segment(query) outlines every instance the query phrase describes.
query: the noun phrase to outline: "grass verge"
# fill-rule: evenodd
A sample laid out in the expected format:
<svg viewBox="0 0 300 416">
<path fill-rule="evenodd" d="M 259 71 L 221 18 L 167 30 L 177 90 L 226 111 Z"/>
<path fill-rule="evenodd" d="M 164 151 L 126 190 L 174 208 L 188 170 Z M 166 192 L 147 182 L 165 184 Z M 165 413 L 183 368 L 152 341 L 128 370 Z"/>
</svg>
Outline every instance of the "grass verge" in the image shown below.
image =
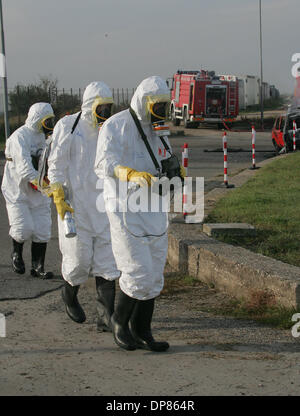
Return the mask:
<svg viewBox="0 0 300 416">
<path fill-rule="evenodd" d="M 223 223 L 242 222 L 254 225 L 258 231 L 255 237 L 244 237 L 220 236 L 219 239 L 230 244 L 241 246 L 256 252 L 296 266 L 300 266 L 300 171 L 299 167 L 300 161 L 300 152 L 296 152 L 281 159 L 277 159 L 268 165 L 260 169 L 255 176 L 240 188 L 235 190 L 220 200 L 208 216 L 205 221 L 211 223 Z"/>
<path fill-rule="evenodd" d="M 269 292 L 258 290 L 252 292 L 251 296 L 247 299 L 236 299 L 216 290 L 213 285 L 208 285 L 195 278 L 175 272 L 165 274 L 165 284 L 161 296 L 165 297 L 183 294 L 188 294 L 190 301 L 189 307 L 193 307 L 200 311 L 210 313 L 214 315 L 229 316 L 238 319 L 251 320 L 280 329 L 290 329 L 294 324 L 291 319 L 293 315 L 298 312 L 293 308 L 285 308 L 277 305 L 273 294 Z M 194 297 L 198 299 L 194 303 Z"/>
<path fill-rule="evenodd" d="M 262 291 L 254 291 L 249 299 L 230 299 L 219 307 L 213 309 L 207 308 L 206 311 L 225 316 L 230 316 L 239 319 L 253 320 L 267 325 L 281 329 L 290 329 L 294 324 L 291 319 L 293 315 L 298 312 L 293 308 L 287 308 L 276 305 L 273 294 Z"/>
<path fill-rule="evenodd" d="M 183 276 L 178 273 L 168 273 L 169 276 L 165 278 L 164 288 L 163 289 L 161 293 L 161 295 L 165 296 L 172 295 L 189 291 L 190 290 L 194 287 L 204 285 L 199 280 L 190 276 L 186 276 L 186 275 Z"/>
</svg>

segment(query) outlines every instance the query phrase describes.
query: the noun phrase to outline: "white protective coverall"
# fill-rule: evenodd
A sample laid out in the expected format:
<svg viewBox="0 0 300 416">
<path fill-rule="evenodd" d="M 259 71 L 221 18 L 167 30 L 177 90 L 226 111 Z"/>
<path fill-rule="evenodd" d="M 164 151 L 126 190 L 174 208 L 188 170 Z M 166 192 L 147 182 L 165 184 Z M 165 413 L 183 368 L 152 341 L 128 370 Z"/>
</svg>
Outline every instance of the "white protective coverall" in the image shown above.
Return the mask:
<svg viewBox="0 0 300 416">
<path fill-rule="evenodd" d="M 95 170 L 99 178 L 106 178 L 104 185 L 104 194 L 105 204 L 111 227 L 112 246 L 118 268 L 121 272 L 121 277 L 119 282 L 121 290 L 127 295 L 138 300 L 147 300 L 157 297 L 163 288 L 164 280 L 163 273 L 167 254 L 168 242 L 167 231 L 163 236 L 146 238 L 134 237 L 132 233 L 139 236 L 146 235 L 159 235 L 166 229 L 167 221 L 167 212 L 127 212 L 125 217 L 127 226 L 124 222 L 124 214 L 116 210 L 112 213 L 115 202 L 117 207 L 126 206 L 127 195 L 115 192 L 113 184 L 114 170 L 118 165 L 129 167 L 138 171 L 144 171 L 156 176 L 157 171 L 128 109 L 109 118 L 104 124 L 99 134 Z M 131 101 L 131 106 L 140 121 L 145 134 L 156 158 L 159 163 L 163 159 L 161 150 L 164 148 L 160 139 L 152 129 L 150 117 L 146 109 L 147 99 L 159 96 L 169 96 L 169 91 L 165 81 L 159 77 L 154 76 L 146 79 L 138 86 Z M 165 137 L 166 142 L 170 147 L 169 140 Z"/>
<path fill-rule="evenodd" d="M 9 235 L 19 243 L 21 243 L 31 238 L 33 242 L 40 243 L 44 243 L 49 241 L 51 237 L 51 213 L 50 208 L 51 200 L 40 192 L 32 188 L 29 183 L 38 177 L 38 173 L 32 165 L 32 155 L 36 155 L 37 151 L 43 149 L 46 145 L 45 133 L 42 130 L 42 120 L 49 116 L 54 116 L 53 110 L 50 104 L 46 103 L 35 103 L 30 107 L 28 115 L 24 125 L 15 131 L 8 139 L 6 145 L 5 154 L 7 161 L 5 166 L 1 190 L 5 198 L 10 227 Z"/>
<path fill-rule="evenodd" d="M 104 82 L 93 82 L 87 86 L 84 92 L 81 117 L 72 135 L 71 131 L 78 114 L 66 116 L 57 123 L 54 129 L 51 150 L 48 160 L 48 177 L 51 184 L 58 182 L 62 184 L 67 188 L 69 201 L 74 211 L 74 217 L 76 226 L 77 236 L 72 238 L 65 238 L 64 224 L 58 214 L 59 245 L 62 255 L 62 274 L 64 279 L 73 286 L 80 285 L 88 279 L 89 274 L 94 277 L 100 276 L 108 280 L 114 280 L 119 277 L 120 273 L 117 269 L 111 247 L 110 227 L 108 218 L 105 212 L 99 212 L 96 205 L 103 197 L 103 191 L 102 186 L 94 170 L 98 134 L 99 128 L 92 115 L 92 107 L 96 99 L 101 102 L 101 98 L 113 97 L 109 88 Z"/>
</svg>

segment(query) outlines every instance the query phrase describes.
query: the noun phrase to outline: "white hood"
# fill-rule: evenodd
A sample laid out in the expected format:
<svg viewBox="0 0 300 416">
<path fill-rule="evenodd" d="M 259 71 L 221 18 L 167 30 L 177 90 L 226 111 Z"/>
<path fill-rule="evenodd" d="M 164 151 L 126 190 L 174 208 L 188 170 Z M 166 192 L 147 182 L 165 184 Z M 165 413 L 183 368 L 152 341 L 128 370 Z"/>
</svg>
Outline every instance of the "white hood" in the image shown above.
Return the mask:
<svg viewBox="0 0 300 416">
<path fill-rule="evenodd" d="M 166 99 L 170 100 L 170 92 L 166 83 L 161 77 L 157 76 L 151 76 L 140 83 L 135 92 L 132 98 L 131 102 L 131 106 L 137 115 L 139 119 L 144 122 L 149 122 L 149 114 L 147 110 L 147 100 L 155 101 L 155 98 L 157 98 L 156 102 L 157 101 Z"/>
<path fill-rule="evenodd" d="M 95 100 L 99 100 L 99 105 L 102 101 L 103 104 L 113 102 L 112 97 L 112 93 L 109 87 L 103 82 L 91 82 L 86 88 L 83 95 L 83 100 L 81 108 L 82 112 L 82 118 L 87 120 L 90 124 L 94 122 L 92 112 L 92 108 Z"/>
<path fill-rule="evenodd" d="M 27 127 L 37 132 L 41 132 L 42 127 L 41 124 L 42 121 L 45 117 L 52 116 L 54 117 L 54 113 L 52 107 L 49 103 L 45 103 L 41 102 L 40 103 L 36 103 L 31 106 L 28 113 L 28 116 L 25 122 L 26 127 Z"/>
</svg>

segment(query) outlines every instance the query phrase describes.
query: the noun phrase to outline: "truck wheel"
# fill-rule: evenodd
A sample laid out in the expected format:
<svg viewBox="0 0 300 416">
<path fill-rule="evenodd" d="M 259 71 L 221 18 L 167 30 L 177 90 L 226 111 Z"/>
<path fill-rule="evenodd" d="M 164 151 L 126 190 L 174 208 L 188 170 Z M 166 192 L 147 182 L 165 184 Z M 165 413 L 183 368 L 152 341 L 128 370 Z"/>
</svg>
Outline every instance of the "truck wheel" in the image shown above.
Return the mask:
<svg viewBox="0 0 300 416">
<path fill-rule="evenodd" d="M 179 126 L 180 124 L 180 119 L 176 118 L 174 107 L 172 107 L 171 110 L 171 120 L 174 126 Z"/>
<path fill-rule="evenodd" d="M 285 141 L 287 151 L 292 152 L 293 150 L 293 141 L 289 134 L 286 134 L 285 138 L 284 142 Z"/>
<path fill-rule="evenodd" d="M 274 148 L 276 152 L 276 153 L 280 153 L 279 152 L 281 149 L 280 145 L 279 147 L 278 145 L 274 139 L 272 139 L 272 141 Z"/>
<path fill-rule="evenodd" d="M 184 127 L 186 128 L 190 128 L 190 126 L 191 128 L 190 123 L 188 119 L 188 116 L 186 110 L 184 110 L 183 121 Z"/>
</svg>

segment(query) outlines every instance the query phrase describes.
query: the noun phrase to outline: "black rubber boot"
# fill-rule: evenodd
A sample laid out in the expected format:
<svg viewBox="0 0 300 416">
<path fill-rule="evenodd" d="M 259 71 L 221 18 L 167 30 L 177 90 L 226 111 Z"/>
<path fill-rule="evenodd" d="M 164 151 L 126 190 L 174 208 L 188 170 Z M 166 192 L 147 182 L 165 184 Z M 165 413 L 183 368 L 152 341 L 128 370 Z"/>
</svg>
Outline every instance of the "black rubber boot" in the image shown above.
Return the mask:
<svg viewBox="0 0 300 416">
<path fill-rule="evenodd" d="M 83 323 L 86 319 L 85 313 L 84 312 L 81 306 L 78 301 L 77 296 L 79 289 L 80 285 L 74 286 L 70 285 L 67 281 L 65 284 L 63 288 L 62 289 L 62 298 L 65 304 L 66 310 L 66 312 L 70 318 L 74 321 L 78 323 Z"/>
<path fill-rule="evenodd" d="M 152 335 L 151 328 L 151 324 L 154 307 L 154 298 L 152 299 L 143 301 L 139 300 L 136 304 L 130 320 L 131 328 L 131 332 L 135 341 L 136 341 L 138 348 L 145 349 L 158 352 L 164 352 L 169 348 L 169 344 L 166 342 L 159 342 L 155 341 Z"/>
<path fill-rule="evenodd" d="M 111 324 L 114 337 L 116 344 L 122 348 L 128 350 L 135 350 L 137 347 L 129 329 L 128 323 L 132 313 L 137 300 L 126 295 L 124 292 L 120 291 L 119 298 L 114 312 L 111 318 Z"/>
<path fill-rule="evenodd" d="M 25 265 L 22 256 L 23 248 L 23 244 L 25 243 L 18 243 L 16 240 L 12 239 L 13 245 L 13 251 L 11 255 L 12 263 L 12 267 L 14 272 L 20 274 L 24 274 L 25 272 Z"/>
<path fill-rule="evenodd" d="M 40 243 L 32 242 L 31 250 L 32 258 L 32 264 L 31 275 L 35 277 L 38 277 L 42 279 L 49 279 L 53 278 L 53 273 L 51 272 L 45 272 L 44 269 L 45 255 L 46 253 L 47 243 Z"/>
<path fill-rule="evenodd" d="M 115 281 L 111 281 L 107 280 L 99 276 L 94 277 L 96 281 L 97 301 L 97 312 L 98 316 L 97 321 L 97 330 L 100 332 L 105 332 L 112 331 L 111 326 L 111 317 L 114 311 L 115 293 Z"/>
</svg>

